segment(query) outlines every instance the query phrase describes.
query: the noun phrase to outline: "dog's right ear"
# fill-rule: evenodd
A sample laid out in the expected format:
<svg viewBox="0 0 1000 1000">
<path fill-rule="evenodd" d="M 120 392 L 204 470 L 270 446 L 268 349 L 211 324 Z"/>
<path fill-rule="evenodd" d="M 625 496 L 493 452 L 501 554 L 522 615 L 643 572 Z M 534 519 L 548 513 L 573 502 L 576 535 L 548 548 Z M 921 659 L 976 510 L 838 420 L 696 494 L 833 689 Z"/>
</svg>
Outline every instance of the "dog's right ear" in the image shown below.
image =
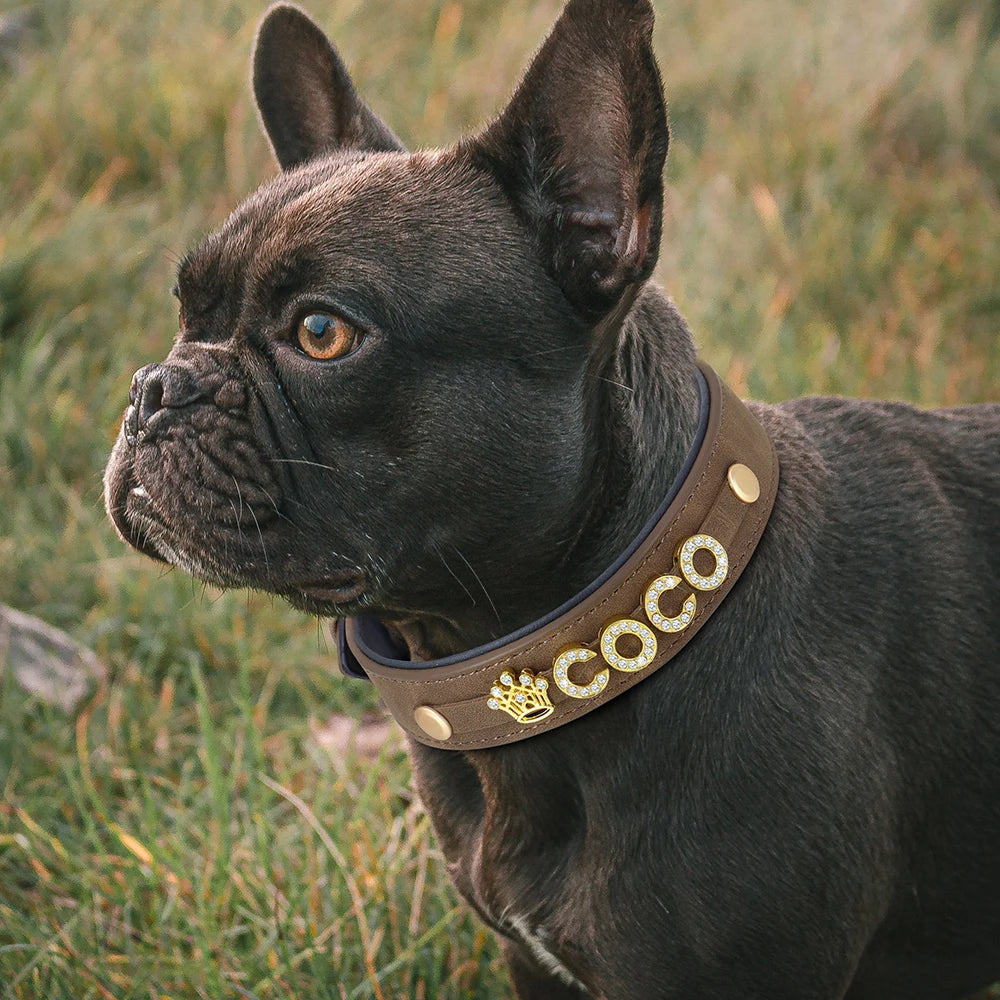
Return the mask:
<svg viewBox="0 0 1000 1000">
<path fill-rule="evenodd" d="M 271 7 L 264 16 L 257 33 L 253 59 L 253 87 L 258 110 L 275 155 L 282 169 L 287 170 L 315 157 L 342 148 L 381 151 L 400 151 L 404 148 L 394 134 L 361 99 L 336 51 L 321 29 L 302 10 L 290 4 L 280 3 Z"/>
<path fill-rule="evenodd" d="M 498 180 L 521 219 L 536 238 L 543 261 L 572 304 L 588 321 L 600 318 L 632 294 L 649 277 L 656 262 L 661 229 L 663 194 L 662 170 L 669 141 L 660 75 L 651 48 L 653 13 L 649 0 L 570 0 L 506 108 L 485 131 L 462 144 L 467 153 Z"/>
</svg>

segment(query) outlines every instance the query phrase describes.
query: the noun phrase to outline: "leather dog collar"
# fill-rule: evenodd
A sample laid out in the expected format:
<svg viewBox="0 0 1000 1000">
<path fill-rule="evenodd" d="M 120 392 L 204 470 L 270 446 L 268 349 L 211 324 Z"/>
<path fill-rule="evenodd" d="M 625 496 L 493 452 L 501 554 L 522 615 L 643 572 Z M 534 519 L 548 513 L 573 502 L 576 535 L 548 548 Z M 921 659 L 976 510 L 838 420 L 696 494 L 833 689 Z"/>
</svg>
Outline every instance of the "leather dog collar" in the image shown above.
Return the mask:
<svg viewBox="0 0 1000 1000">
<path fill-rule="evenodd" d="M 620 563 L 579 596 L 544 619 L 494 643 L 454 657 L 418 663 L 398 659 L 383 630 L 373 619 L 344 619 L 339 625 L 341 660 L 346 672 L 363 668 L 398 723 L 420 743 L 444 749 L 467 750 L 500 746 L 551 730 L 600 707 L 662 667 L 694 637 L 733 586 L 752 555 L 766 525 L 778 488 L 778 462 L 772 443 L 753 414 L 706 364 L 699 363 L 704 398 L 702 426 L 685 466 L 652 527 L 639 538 Z"/>
</svg>

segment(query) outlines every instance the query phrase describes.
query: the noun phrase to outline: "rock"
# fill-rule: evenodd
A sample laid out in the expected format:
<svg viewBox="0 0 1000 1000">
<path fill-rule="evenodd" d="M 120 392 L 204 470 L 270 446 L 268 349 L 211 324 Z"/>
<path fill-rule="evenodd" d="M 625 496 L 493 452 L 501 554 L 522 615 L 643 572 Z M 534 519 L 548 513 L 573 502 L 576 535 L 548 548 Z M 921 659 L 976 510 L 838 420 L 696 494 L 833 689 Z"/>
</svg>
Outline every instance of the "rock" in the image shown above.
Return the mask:
<svg viewBox="0 0 1000 1000">
<path fill-rule="evenodd" d="M 15 72 L 27 49 L 34 46 L 37 42 L 38 32 L 41 20 L 38 10 L 28 7 L 22 7 L 0 15 L 0 69 L 5 68 Z"/>
<path fill-rule="evenodd" d="M 353 753 L 369 761 L 377 759 L 386 740 L 393 740 L 395 750 L 399 745 L 399 735 L 390 719 L 366 713 L 360 720 L 335 712 L 323 724 L 313 720 L 310 727 L 314 741 L 335 759 L 342 760 Z"/>
<path fill-rule="evenodd" d="M 49 625 L 39 619 L 0 604 L 0 670 L 10 670 L 21 687 L 41 700 L 58 707 L 70 714 L 107 675 L 106 668 L 92 651 L 81 645 L 64 632 Z"/>
</svg>

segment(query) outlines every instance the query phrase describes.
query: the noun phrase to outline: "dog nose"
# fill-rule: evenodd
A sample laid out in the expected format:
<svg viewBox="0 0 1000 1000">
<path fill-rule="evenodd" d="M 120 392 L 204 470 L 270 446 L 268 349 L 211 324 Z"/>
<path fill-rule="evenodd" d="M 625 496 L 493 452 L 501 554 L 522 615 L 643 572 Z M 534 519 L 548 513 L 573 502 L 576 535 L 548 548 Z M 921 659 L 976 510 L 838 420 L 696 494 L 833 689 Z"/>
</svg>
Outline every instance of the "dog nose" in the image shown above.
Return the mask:
<svg viewBox="0 0 1000 1000">
<path fill-rule="evenodd" d="M 130 405 L 126 413 L 124 426 L 127 440 L 134 445 L 139 432 L 144 430 L 154 415 L 165 408 L 178 409 L 200 398 L 202 393 L 195 379 L 184 369 L 173 365 L 150 364 L 138 370 L 133 376 L 129 396 Z"/>
</svg>

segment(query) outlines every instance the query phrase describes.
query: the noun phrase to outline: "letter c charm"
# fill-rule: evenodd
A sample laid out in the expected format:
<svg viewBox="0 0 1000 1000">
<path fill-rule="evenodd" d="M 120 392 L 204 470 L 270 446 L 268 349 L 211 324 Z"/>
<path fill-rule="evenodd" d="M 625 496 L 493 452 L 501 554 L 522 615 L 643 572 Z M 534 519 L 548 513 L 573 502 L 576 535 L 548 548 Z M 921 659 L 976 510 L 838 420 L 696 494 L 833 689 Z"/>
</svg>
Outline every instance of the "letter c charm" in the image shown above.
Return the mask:
<svg viewBox="0 0 1000 1000">
<path fill-rule="evenodd" d="M 568 647 L 556 655 L 553 665 L 553 675 L 556 683 L 560 690 L 571 697 L 579 699 L 587 699 L 595 697 L 605 689 L 609 680 L 609 673 L 607 669 L 598 670 L 587 683 L 579 683 L 570 678 L 569 671 L 574 664 L 589 661 L 597 656 L 593 651 L 580 647 Z"/>
</svg>

